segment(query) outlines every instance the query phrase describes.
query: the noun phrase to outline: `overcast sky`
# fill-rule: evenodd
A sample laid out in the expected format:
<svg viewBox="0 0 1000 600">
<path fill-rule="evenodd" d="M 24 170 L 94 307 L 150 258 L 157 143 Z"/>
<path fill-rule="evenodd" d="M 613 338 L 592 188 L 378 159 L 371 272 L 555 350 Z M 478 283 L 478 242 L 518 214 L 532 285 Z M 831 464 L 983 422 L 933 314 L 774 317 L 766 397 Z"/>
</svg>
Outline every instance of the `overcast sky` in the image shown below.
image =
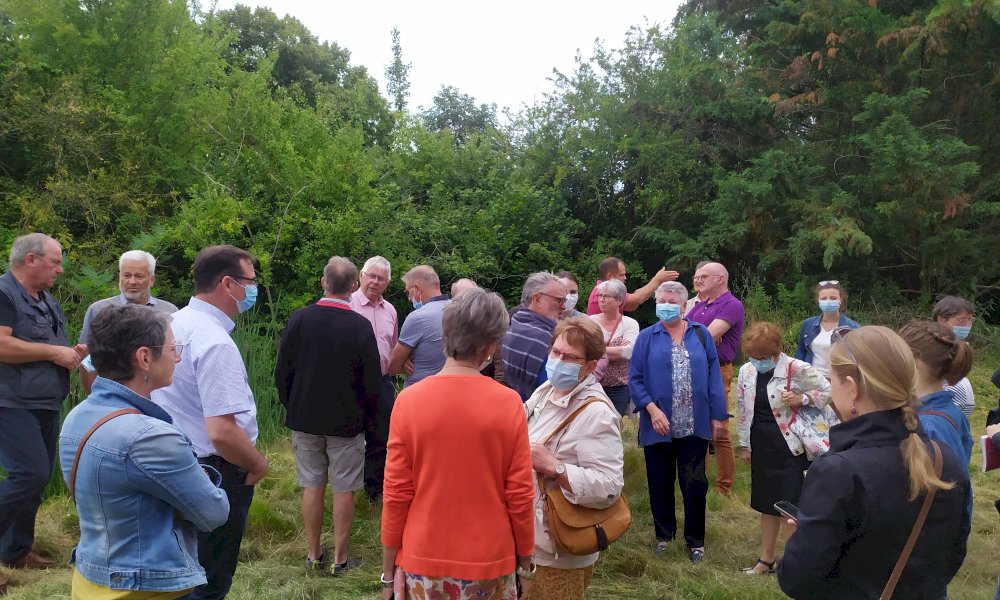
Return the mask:
<svg viewBox="0 0 1000 600">
<path fill-rule="evenodd" d="M 279 17 L 289 14 L 300 21 L 322 41 L 330 41 L 350 51 L 352 64 L 366 66 L 385 94 L 384 67 L 392 61 L 390 33 L 393 27 L 399 28 L 404 62 L 411 63 L 409 108 L 428 107 L 441 85 L 451 85 L 483 102 L 516 109 L 523 103 L 531 104 L 552 88 L 548 80 L 554 68 L 567 73 L 572 71 L 577 50 L 589 59 L 597 39 L 602 39 L 606 48 L 620 48 L 630 26 L 659 23 L 669 25 L 681 0 L 621 0 L 614 2 L 547 0 L 510 0 L 492 3 L 452 0 L 341 2 L 330 0 L 218 0 L 219 10 L 239 4 L 270 7 Z"/>
</svg>

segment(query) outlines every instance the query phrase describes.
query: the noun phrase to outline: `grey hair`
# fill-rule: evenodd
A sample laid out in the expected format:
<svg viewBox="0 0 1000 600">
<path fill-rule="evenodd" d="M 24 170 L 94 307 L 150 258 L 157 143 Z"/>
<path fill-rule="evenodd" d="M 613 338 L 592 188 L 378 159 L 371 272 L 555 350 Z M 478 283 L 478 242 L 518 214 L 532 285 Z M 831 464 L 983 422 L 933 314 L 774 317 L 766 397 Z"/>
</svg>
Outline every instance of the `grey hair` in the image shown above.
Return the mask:
<svg viewBox="0 0 1000 600">
<path fill-rule="evenodd" d="M 339 256 L 333 256 L 329 260 L 324 269 L 324 279 L 325 283 L 324 288 L 327 293 L 337 295 L 342 295 L 350 293 L 358 279 L 358 271 L 355 265 L 349 260 Z"/>
<path fill-rule="evenodd" d="M 676 281 L 667 281 L 660 284 L 657 288 L 655 294 L 658 297 L 661 293 L 666 294 L 666 293 L 673 294 L 680 296 L 683 302 L 687 301 L 689 294 L 687 288 L 682 284 Z"/>
<path fill-rule="evenodd" d="M 530 302 L 532 297 L 536 294 L 540 293 L 545 286 L 553 282 L 559 282 L 559 278 L 551 272 L 544 271 L 534 273 L 528 276 L 524 284 L 520 301 L 522 305 L 527 306 Z"/>
<path fill-rule="evenodd" d="M 402 276 L 402 280 L 406 286 L 412 283 L 419 283 L 434 287 L 440 287 L 440 278 L 431 266 L 425 265 L 419 265 L 414 267 Z"/>
<path fill-rule="evenodd" d="M 29 233 L 15 239 L 11 247 L 9 261 L 10 266 L 19 266 L 23 264 L 28 254 L 44 255 L 45 250 L 44 245 L 50 241 L 59 245 L 57 241 L 45 234 L 41 233 Z"/>
<path fill-rule="evenodd" d="M 627 289 L 624 283 L 616 279 L 611 279 L 600 283 L 597 287 L 598 292 L 604 292 L 610 294 L 617 300 L 621 302 L 625 301 L 627 293 Z"/>
<path fill-rule="evenodd" d="M 461 278 L 452 283 L 451 290 L 451 294 L 452 300 L 460 294 L 471 289 L 479 287 L 477 283 L 473 280 L 468 278 Z"/>
<path fill-rule="evenodd" d="M 372 268 L 378 268 L 386 270 L 386 279 L 391 281 L 391 266 L 389 261 L 385 258 L 379 255 L 368 258 L 363 265 L 362 271 L 368 272 Z"/>
<path fill-rule="evenodd" d="M 143 260 L 147 263 L 150 275 L 155 274 L 156 260 L 154 256 L 147 252 L 139 250 L 131 250 L 121 254 L 119 261 L 119 270 L 122 269 L 125 261 L 136 261 Z"/>
<path fill-rule="evenodd" d="M 503 339 L 509 327 L 509 315 L 502 299 L 498 294 L 478 288 L 473 288 L 462 293 L 458 298 L 453 300 L 444 308 L 442 320 L 443 337 L 446 355 L 457 360 L 478 360 L 485 349 Z"/>
</svg>

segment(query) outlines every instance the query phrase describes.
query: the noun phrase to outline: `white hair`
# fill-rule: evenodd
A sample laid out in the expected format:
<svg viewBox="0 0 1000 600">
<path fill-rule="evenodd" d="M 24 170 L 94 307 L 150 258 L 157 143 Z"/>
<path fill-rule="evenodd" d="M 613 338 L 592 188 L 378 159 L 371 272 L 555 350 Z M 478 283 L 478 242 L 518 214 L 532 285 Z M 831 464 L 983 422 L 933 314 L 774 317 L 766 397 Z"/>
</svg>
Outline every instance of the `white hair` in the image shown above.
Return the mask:
<svg viewBox="0 0 1000 600">
<path fill-rule="evenodd" d="M 391 267 L 389 261 L 382 256 L 376 255 L 366 260 L 361 270 L 367 272 L 372 268 L 384 269 L 386 273 L 386 279 L 391 281 Z"/>
<path fill-rule="evenodd" d="M 667 281 L 660 284 L 657 288 L 655 292 L 656 297 L 658 297 L 662 294 L 671 294 L 680 296 L 682 302 L 686 302 L 689 294 L 687 288 L 682 284 L 676 281 Z"/>
<path fill-rule="evenodd" d="M 533 296 L 538 293 L 542 293 L 542 289 L 552 282 L 559 282 L 559 278 L 555 275 L 546 271 L 544 272 L 537 272 L 530 275 L 526 280 L 522 290 L 521 300 L 521 304 L 526 307 L 529 305 Z"/>
<path fill-rule="evenodd" d="M 627 289 L 624 283 L 616 279 L 611 279 L 602 282 L 597 286 L 598 292 L 604 292 L 614 297 L 617 301 L 622 302 L 626 301 Z"/>
<path fill-rule="evenodd" d="M 43 256 L 45 252 L 45 243 L 52 242 L 59 246 L 58 242 L 49 236 L 41 233 L 30 233 L 19 237 L 12 244 L 10 253 L 9 262 L 10 266 L 19 266 L 23 264 L 28 254 L 34 254 L 38 256 Z"/>
<path fill-rule="evenodd" d="M 119 271 L 123 268 L 125 261 L 144 261 L 147 263 L 150 275 L 155 274 L 156 260 L 154 256 L 147 252 L 139 250 L 131 250 L 121 254 L 119 261 Z"/>
</svg>

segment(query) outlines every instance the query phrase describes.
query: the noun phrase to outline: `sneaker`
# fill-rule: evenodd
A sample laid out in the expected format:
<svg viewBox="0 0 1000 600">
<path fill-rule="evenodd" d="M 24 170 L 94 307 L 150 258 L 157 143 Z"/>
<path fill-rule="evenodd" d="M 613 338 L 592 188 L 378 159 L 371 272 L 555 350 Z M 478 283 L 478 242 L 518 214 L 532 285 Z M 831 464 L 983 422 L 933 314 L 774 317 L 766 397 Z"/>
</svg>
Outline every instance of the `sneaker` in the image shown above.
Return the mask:
<svg viewBox="0 0 1000 600">
<path fill-rule="evenodd" d="M 669 548 L 670 542 L 669 540 L 661 540 L 657 542 L 657 543 L 654 549 L 654 554 L 657 556 L 662 556 L 666 551 Z"/>
<path fill-rule="evenodd" d="M 320 572 L 325 571 L 329 568 L 331 563 L 330 548 L 326 547 L 322 547 L 321 555 L 317 558 L 313 559 L 306 557 L 305 562 L 306 571 L 314 572 Z"/>
<path fill-rule="evenodd" d="M 695 548 L 689 550 L 689 556 L 691 561 L 695 564 L 699 564 L 705 556 L 705 552 L 704 548 Z"/>
<path fill-rule="evenodd" d="M 348 571 L 360 566 L 362 560 L 358 558 L 353 558 L 341 563 L 334 563 L 330 568 L 331 575 L 334 577 L 339 577 Z"/>
</svg>

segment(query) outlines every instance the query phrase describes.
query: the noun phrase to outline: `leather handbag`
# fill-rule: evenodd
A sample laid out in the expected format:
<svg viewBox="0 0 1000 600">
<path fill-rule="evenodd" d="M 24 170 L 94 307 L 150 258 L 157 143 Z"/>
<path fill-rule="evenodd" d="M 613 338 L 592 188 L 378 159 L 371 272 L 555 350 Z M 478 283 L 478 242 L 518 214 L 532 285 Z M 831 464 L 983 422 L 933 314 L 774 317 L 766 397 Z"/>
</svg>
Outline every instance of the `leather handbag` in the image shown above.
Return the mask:
<svg viewBox="0 0 1000 600">
<path fill-rule="evenodd" d="M 932 487 L 926 494 L 920 511 L 912 529 L 909 537 L 899 558 L 881 595 L 879 600 L 890 600 L 899 579 L 924 525 L 932 503 L 937 491 L 936 487 Z M 943 459 L 940 447 L 937 442 L 932 440 L 931 442 L 934 452 L 934 465 L 936 477 L 940 479 L 943 467 Z"/>
<path fill-rule="evenodd" d="M 630 527 L 632 520 L 630 509 L 623 493 L 619 495 L 615 503 L 604 509 L 590 508 L 572 503 L 565 498 L 561 486 L 557 485 L 545 492 L 543 476 L 538 475 L 538 485 L 543 501 L 543 509 L 548 527 L 549 533 L 557 547 L 566 553 L 583 556 L 607 549 L 610 544 L 620 538 Z M 541 445 L 547 445 L 557 433 L 566 428 L 589 404 L 605 401 L 597 397 L 588 399 L 582 403 L 554 430 L 547 437 Z"/>
</svg>

